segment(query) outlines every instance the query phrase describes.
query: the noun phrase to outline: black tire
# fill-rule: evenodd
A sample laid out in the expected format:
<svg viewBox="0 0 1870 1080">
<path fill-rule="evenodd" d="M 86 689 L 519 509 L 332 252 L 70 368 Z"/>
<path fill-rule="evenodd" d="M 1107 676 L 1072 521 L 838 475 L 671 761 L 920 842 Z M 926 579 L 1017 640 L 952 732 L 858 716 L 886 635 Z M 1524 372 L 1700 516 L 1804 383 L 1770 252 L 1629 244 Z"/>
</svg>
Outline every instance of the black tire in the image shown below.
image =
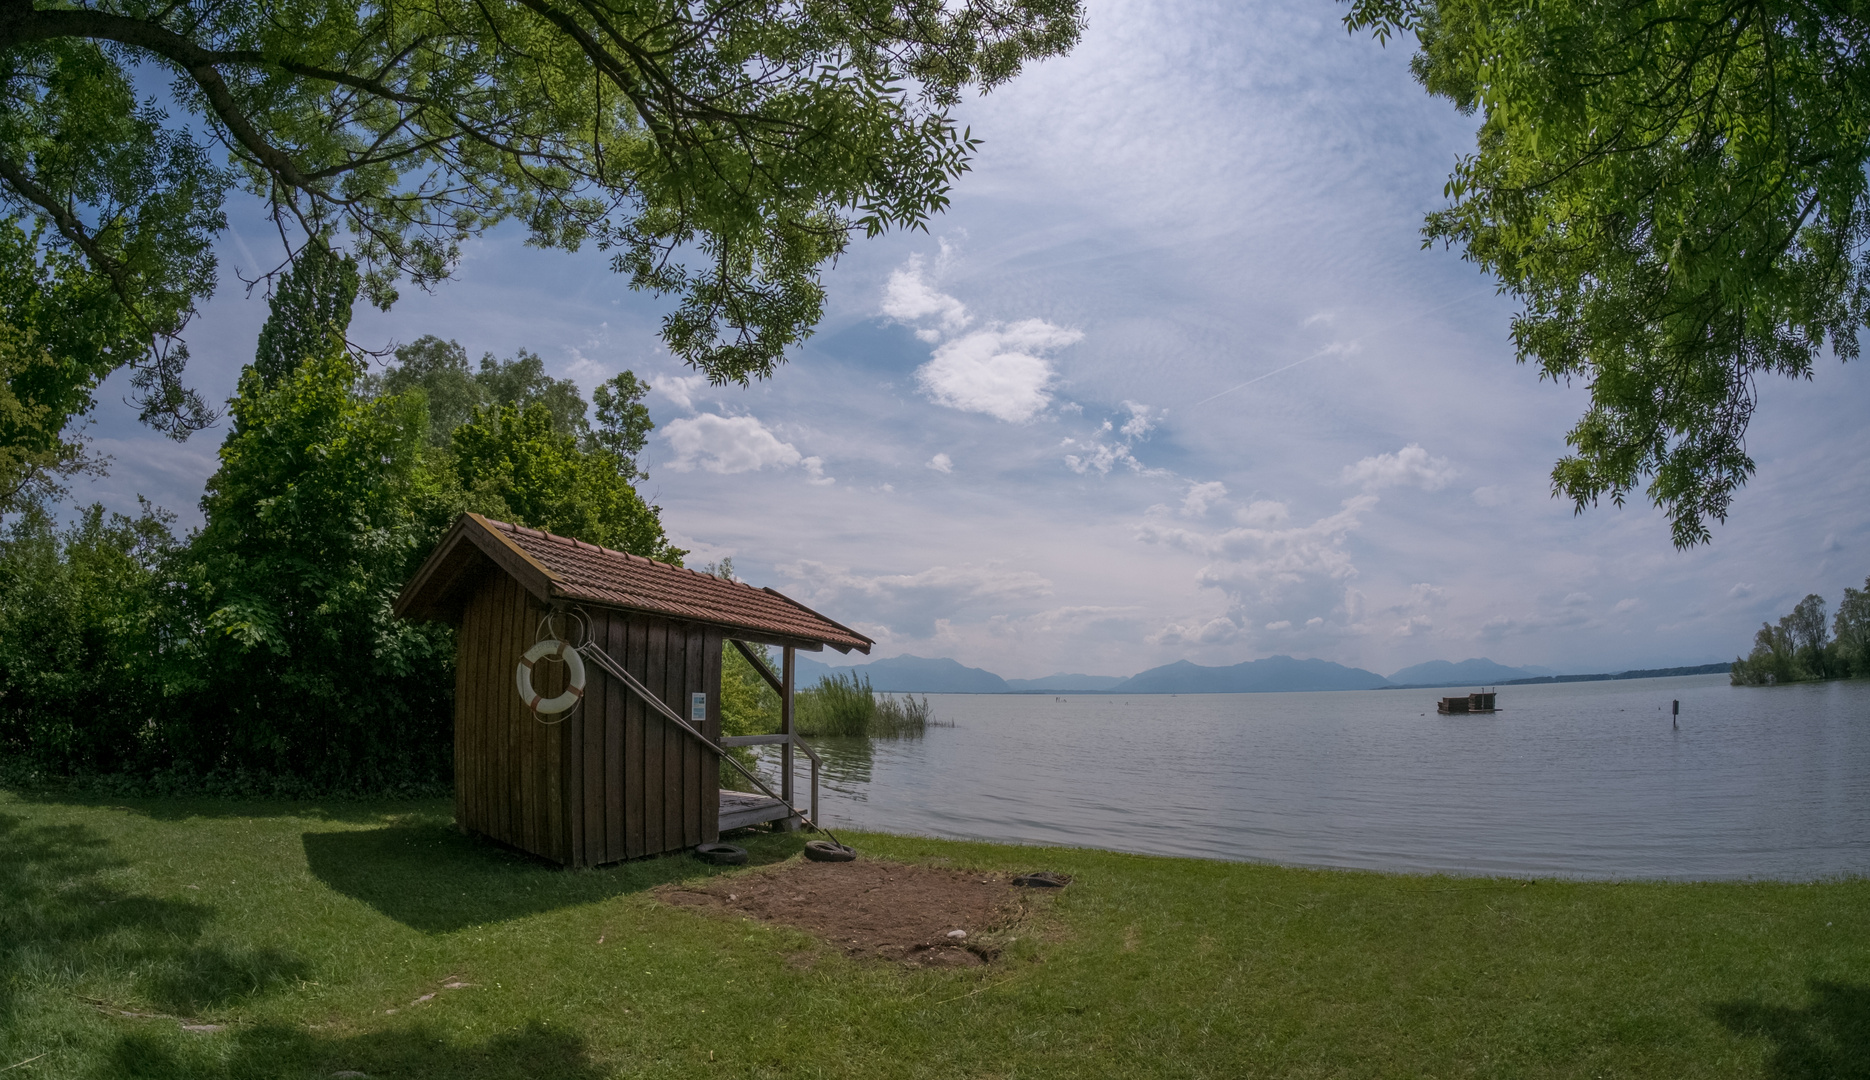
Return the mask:
<svg viewBox="0 0 1870 1080">
<path fill-rule="evenodd" d="M 1012 880 L 1012 884 L 1023 887 L 1036 888 L 1062 888 L 1071 882 L 1070 875 L 1043 871 L 1015 876 Z"/>
<path fill-rule="evenodd" d="M 851 862 L 857 857 L 854 849 L 828 841 L 815 840 L 805 843 L 804 854 L 808 860 L 823 862 Z"/>
<path fill-rule="evenodd" d="M 722 843 L 712 843 L 697 846 L 694 850 L 696 857 L 712 865 L 742 865 L 748 861 L 748 853 L 744 848 Z"/>
</svg>

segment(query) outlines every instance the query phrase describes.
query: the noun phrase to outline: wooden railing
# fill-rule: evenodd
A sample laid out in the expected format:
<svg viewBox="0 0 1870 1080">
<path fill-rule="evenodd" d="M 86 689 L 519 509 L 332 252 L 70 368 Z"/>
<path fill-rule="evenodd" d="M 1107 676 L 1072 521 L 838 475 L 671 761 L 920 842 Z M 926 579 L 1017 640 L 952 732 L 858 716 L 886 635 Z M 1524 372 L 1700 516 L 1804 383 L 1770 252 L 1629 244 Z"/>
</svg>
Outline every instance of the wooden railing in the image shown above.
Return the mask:
<svg viewBox="0 0 1870 1080">
<path fill-rule="evenodd" d="M 719 744 L 724 747 L 776 745 L 784 747 L 795 746 L 803 750 L 810 762 L 810 808 L 811 822 L 819 821 L 819 795 L 821 760 L 812 747 L 794 732 L 768 735 L 728 736 L 719 739 Z M 783 773 L 781 789 L 789 806 L 793 779 L 790 773 L 792 764 L 790 755 L 781 753 L 780 758 Z"/>
</svg>

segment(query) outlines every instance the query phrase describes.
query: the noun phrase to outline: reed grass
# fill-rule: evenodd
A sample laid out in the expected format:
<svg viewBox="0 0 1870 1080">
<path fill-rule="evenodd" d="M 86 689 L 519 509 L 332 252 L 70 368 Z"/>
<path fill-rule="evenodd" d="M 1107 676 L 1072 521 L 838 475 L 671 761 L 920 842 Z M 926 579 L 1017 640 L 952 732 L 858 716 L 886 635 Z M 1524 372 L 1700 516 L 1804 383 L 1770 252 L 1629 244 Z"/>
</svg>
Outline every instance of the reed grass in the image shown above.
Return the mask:
<svg viewBox="0 0 1870 1080">
<path fill-rule="evenodd" d="M 866 675 L 837 673 L 823 679 L 818 685 L 795 693 L 795 730 L 806 737 L 866 737 L 870 735 L 872 722 L 877 710 L 875 695 Z"/>
<path fill-rule="evenodd" d="M 952 726 L 952 721 L 945 723 L 935 720 L 928 698 L 924 696 L 882 694 L 877 698 L 876 709 L 871 722 L 870 735 L 877 738 L 920 738 L 930 726 Z"/>
<path fill-rule="evenodd" d="M 824 679 L 817 685 L 797 693 L 795 700 L 795 730 L 806 737 L 912 738 L 922 736 L 930 726 L 944 726 L 933 718 L 932 708 L 926 696 L 879 694 L 873 689 L 866 675 L 838 673 Z"/>
</svg>

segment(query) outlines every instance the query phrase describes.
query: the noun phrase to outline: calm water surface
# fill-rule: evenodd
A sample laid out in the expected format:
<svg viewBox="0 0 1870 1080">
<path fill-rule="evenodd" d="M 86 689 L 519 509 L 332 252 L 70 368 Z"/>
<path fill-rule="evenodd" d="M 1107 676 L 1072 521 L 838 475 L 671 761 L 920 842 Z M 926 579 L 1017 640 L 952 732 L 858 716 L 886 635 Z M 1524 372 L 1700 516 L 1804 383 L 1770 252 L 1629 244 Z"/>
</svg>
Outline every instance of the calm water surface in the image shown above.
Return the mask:
<svg viewBox="0 0 1870 1080">
<path fill-rule="evenodd" d="M 1441 718 L 1433 690 L 1182 696 L 930 696 L 937 718 L 955 723 L 918 740 L 880 741 L 868 748 L 824 739 L 823 809 L 828 824 L 932 835 L 1333 867 L 1611 878 L 1812 878 L 1870 873 L 1870 680 L 1762 689 L 1729 687 L 1724 676 L 1501 688 L 1498 715 Z M 1682 702 L 1681 730 L 1670 730 L 1670 700 Z"/>
</svg>

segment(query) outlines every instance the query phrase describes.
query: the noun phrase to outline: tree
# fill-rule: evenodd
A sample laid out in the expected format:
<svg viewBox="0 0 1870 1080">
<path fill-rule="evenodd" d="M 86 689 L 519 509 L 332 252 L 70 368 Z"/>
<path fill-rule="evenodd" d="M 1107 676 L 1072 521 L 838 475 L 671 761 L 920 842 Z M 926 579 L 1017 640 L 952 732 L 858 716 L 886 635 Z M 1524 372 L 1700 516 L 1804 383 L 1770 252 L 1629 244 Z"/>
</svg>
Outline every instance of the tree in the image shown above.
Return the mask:
<svg viewBox="0 0 1870 1080">
<path fill-rule="evenodd" d="M 60 479 L 93 465 L 80 439 L 68 434 L 73 419 L 90 411 L 90 391 L 137 349 L 136 336 L 114 294 L 75 269 L 79 262 L 64 252 L 43 249 L 36 233 L 22 229 L 14 219 L 0 219 L 0 513 L 10 512 L 37 495 L 56 492 Z"/>
<path fill-rule="evenodd" d="M 671 350 L 718 382 L 765 377 L 813 327 L 823 307 L 819 274 L 856 233 L 920 227 L 944 206 L 976 143 L 950 117 L 963 89 L 1002 85 L 1028 61 L 1067 52 L 1080 32 L 1078 0 L 417 0 L 256 2 L 101 0 L 71 6 L 0 0 L 0 212 L 35 224 L 0 274 L 47 267 L 62 290 L 109 297 L 113 348 L 96 357 L 81 350 L 53 409 L 79 416 L 105 373 L 132 364 L 147 419 L 182 434 L 212 419 L 181 383 L 184 326 L 216 281 L 213 250 L 228 189 L 237 184 L 263 201 L 292 248 L 342 234 L 358 262 L 362 296 L 387 308 L 403 281 L 427 288 L 452 273 L 463 241 L 513 219 L 536 246 L 605 249 L 633 287 L 680 298 L 662 327 Z M 137 95 L 148 75 L 168 75 L 179 118 Z M 223 165 L 195 137 L 200 130 L 226 152 Z"/>
<path fill-rule="evenodd" d="M 1824 599 L 1816 594 L 1810 594 L 1795 606 L 1793 611 L 1782 619 L 1781 624 L 1794 648 L 1795 664 L 1811 677 L 1822 679 L 1830 676 L 1827 653 L 1828 631 Z"/>
<path fill-rule="evenodd" d="M 452 435 L 452 470 L 469 507 L 501 519 L 679 565 L 684 551 L 671 545 L 662 528 L 659 508 L 645 503 L 630 485 L 625 463 L 605 449 L 581 450 L 577 437 L 561 428 L 546 403 L 537 400 L 523 408 L 508 403 L 481 408 Z"/>
<path fill-rule="evenodd" d="M 328 355 L 343 348 L 360 282 L 355 260 L 334 254 L 321 239 L 308 244 L 297 263 L 285 273 L 271 301 L 269 316 L 260 333 L 253 369 L 267 386 L 274 385 L 307 357 Z"/>
<path fill-rule="evenodd" d="M 469 420 L 477 409 L 492 405 L 512 405 L 522 410 L 536 402 L 546 406 L 556 429 L 575 436 L 583 446 L 611 448 L 613 441 L 597 441 L 587 418 L 589 408 L 574 380 L 551 378 L 538 355 L 522 348 L 512 360 L 502 360 L 489 353 L 482 355 L 477 371 L 469 367 L 465 350 L 457 342 L 426 335 L 393 351 L 397 364 L 370 380 L 372 392 L 394 394 L 419 388 L 429 400 L 432 444 L 446 446 L 454 430 Z M 633 386 L 639 399 L 648 388 L 627 371 L 597 389 L 601 416 L 613 392 L 609 387 Z M 638 434 L 644 439 L 652 428 L 645 409 L 639 408 L 629 419 L 642 425 Z"/>
<path fill-rule="evenodd" d="M 626 479 L 646 479 L 648 474 L 638 465 L 638 458 L 654 426 L 647 409 L 641 402 L 651 388 L 627 369 L 596 388 L 592 394 L 598 423 L 591 433 L 591 441 L 623 462 Z"/>
<path fill-rule="evenodd" d="M 1815 359 L 1827 351 L 1847 361 L 1859 355 L 1858 329 L 1870 311 L 1870 189 L 1865 176 L 1870 118 L 1870 22 L 1852 5 L 1727 4 L 1704 0 L 1634 0 L 1613 4 L 1511 0 L 1351 0 L 1348 27 L 1414 35 L 1418 48 L 1411 67 L 1426 90 L 1482 117 L 1475 152 L 1460 160 L 1445 189 L 1452 205 L 1429 216 L 1423 242 L 1458 246 L 1524 304 L 1511 329 L 1520 361 L 1536 363 L 1543 378 L 1586 381 L 1592 400 L 1552 473 L 1553 490 L 1582 510 L 1606 496 L 1619 505 L 1639 486 L 1669 517 L 1676 546 L 1703 544 L 1755 467 L 1743 442 L 1762 374 L 1810 379 Z"/>
<path fill-rule="evenodd" d="M 106 513 L 101 505 L 86 507 L 66 529 L 57 528 L 43 498 L 28 503 L 0 537 L 0 759 L 52 773 L 118 773 L 150 765 L 158 692 L 156 659 L 165 648 L 163 568 L 173 554 L 172 517 L 145 504 L 138 518 Z"/>
<path fill-rule="evenodd" d="M 1797 604 L 1792 612 L 1782 617 L 1777 626 L 1764 623 L 1756 635 L 1754 648 L 1748 657 L 1736 660 L 1729 680 L 1735 685 L 1769 685 L 1833 677 L 1838 673 L 1834 662 L 1835 650 L 1829 648 L 1824 599 L 1816 594 L 1810 594 Z"/>
<path fill-rule="evenodd" d="M 394 352 L 396 364 L 380 375 L 371 377 L 369 384 L 371 393 L 394 395 L 420 390 L 426 399 L 430 420 L 429 443 L 434 446 L 446 446 L 454 430 L 471 418 L 474 410 L 487 402 L 486 390 L 475 380 L 464 349 L 456 342 L 426 335 L 413 342 L 399 347 Z"/>
<path fill-rule="evenodd" d="M 1870 578 L 1862 590 L 1847 588 L 1837 610 L 1833 626 L 1833 651 L 1837 659 L 1836 673 L 1842 675 L 1870 676 Z"/>
<path fill-rule="evenodd" d="M 167 671 L 173 718 L 163 732 L 175 763 L 198 773 L 234 772 L 287 777 L 322 788 L 380 789 L 399 783 L 432 783 L 447 776 L 452 635 L 444 629 L 394 620 L 389 611 L 394 597 L 433 544 L 447 515 L 422 465 L 428 423 L 420 396 L 368 397 L 358 392 L 362 368 L 339 347 L 305 358 L 271 382 L 249 366 L 230 409 L 234 423 L 202 502 L 206 522 L 174 574 L 184 594 L 172 629 L 181 647 Z"/>
<path fill-rule="evenodd" d="M 1753 649 L 1747 657 L 1737 659 L 1729 672 L 1732 685 L 1775 685 L 1795 681 L 1801 677 L 1796 662 L 1796 647 L 1785 627 L 1783 618 L 1780 627 L 1765 622 L 1757 632 Z"/>
</svg>

